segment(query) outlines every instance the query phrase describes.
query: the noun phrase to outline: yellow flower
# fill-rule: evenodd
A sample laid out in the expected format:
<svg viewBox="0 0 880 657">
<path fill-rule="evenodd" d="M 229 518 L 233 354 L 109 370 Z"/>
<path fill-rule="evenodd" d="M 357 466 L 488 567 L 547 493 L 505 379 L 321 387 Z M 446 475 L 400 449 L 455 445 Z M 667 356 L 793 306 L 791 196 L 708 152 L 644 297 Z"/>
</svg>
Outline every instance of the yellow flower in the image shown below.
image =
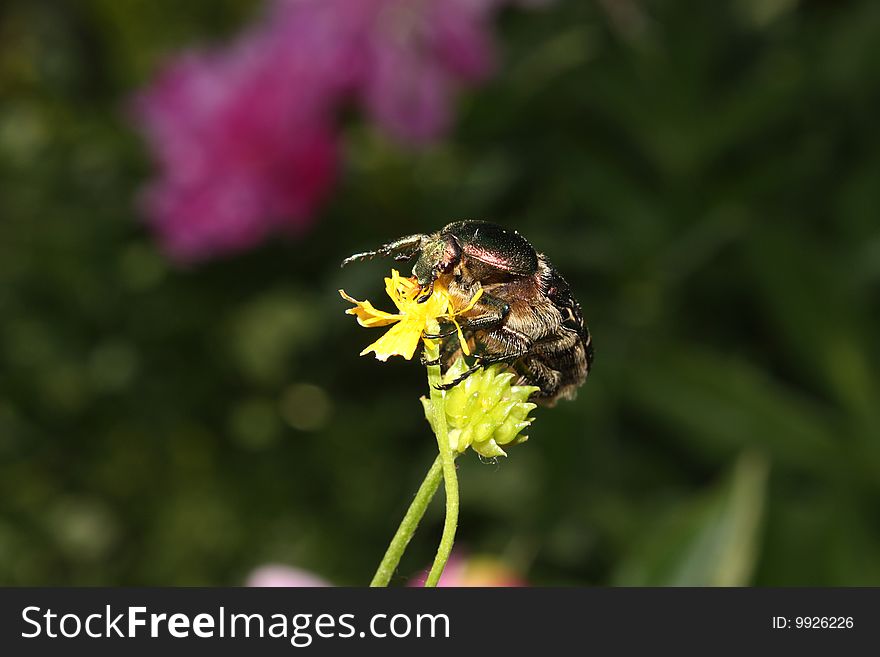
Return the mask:
<svg viewBox="0 0 880 657">
<path fill-rule="evenodd" d="M 391 278 L 385 278 L 386 292 L 400 312 L 395 314 L 376 309 L 369 300 L 358 301 L 339 289 L 340 295 L 356 307 L 345 310 L 347 314 L 355 315 L 360 325 L 366 327 L 381 327 L 394 324 L 385 334 L 361 352 L 362 356 L 372 351 L 379 360 L 386 361 L 389 356 L 400 355 L 408 360 L 412 358 L 420 341 L 428 326 L 441 319 L 451 320 L 456 326 L 463 353 L 470 355 L 460 324 L 454 318 L 471 310 L 482 295 L 482 288 L 478 289 L 467 305 L 460 309 L 456 309 L 445 285 L 438 279 L 434 284 L 431 296 L 426 301 L 418 302 L 422 291 L 415 278 L 402 278 L 397 270 L 392 269 Z"/>
</svg>

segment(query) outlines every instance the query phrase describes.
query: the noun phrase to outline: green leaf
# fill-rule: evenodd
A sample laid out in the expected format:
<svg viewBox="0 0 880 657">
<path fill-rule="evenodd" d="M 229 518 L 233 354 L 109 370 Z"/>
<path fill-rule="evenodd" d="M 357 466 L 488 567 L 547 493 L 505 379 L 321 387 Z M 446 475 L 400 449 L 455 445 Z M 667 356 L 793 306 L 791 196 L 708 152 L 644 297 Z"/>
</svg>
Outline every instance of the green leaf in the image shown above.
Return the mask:
<svg viewBox="0 0 880 657">
<path fill-rule="evenodd" d="M 752 448 L 769 454 L 784 463 L 816 472 L 851 476 L 851 472 L 844 467 L 834 417 L 811 400 L 801 396 L 745 360 L 670 344 L 663 354 L 642 362 L 640 374 L 631 380 L 627 390 L 637 404 L 675 430 L 675 437 L 685 442 L 697 453 L 701 453 L 716 461 L 730 458 L 744 449 Z"/>
<path fill-rule="evenodd" d="M 641 538 L 630 556 L 623 561 L 615 578 L 615 584 L 631 586 L 741 586 L 749 584 L 758 555 L 759 538 L 765 498 L 768 461 L 756 452 L 746 452 L 738 459 L 730 477 L 713 489 L 695 499 L 669 509 L 667 514 Z"/>
</svg>

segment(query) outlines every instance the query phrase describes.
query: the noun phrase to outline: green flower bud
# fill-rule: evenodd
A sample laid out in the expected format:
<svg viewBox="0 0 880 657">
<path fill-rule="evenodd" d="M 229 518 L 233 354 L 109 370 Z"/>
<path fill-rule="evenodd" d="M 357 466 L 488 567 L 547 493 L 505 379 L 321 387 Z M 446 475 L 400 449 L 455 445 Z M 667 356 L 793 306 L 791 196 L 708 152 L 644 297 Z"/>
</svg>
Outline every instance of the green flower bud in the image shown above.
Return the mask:
<svg viewBox="0 0 880 657">
<path fill-rule="evenodd" d="M 450 445 L 454 452 L 464 452 L 470 446 L 483 457 L 507 456 L 501 446 L 517 444 L 526 441 L 528 437 L 520 433 L 532 423 L 529 413 L 537 406 L 527 401 L 529 397 L 539 387 L 510 385 L 515 375 L 500 363 L 477 371 L 455 387 L 443 393 Z M 446 379 L 450 381 L 465 371 L 467 367 L 463 359 L 459 359 L 447 372 Z M 433 404 L 429 399 L 421 397 L 426 416 L 433 429 Z"/>
</svg>

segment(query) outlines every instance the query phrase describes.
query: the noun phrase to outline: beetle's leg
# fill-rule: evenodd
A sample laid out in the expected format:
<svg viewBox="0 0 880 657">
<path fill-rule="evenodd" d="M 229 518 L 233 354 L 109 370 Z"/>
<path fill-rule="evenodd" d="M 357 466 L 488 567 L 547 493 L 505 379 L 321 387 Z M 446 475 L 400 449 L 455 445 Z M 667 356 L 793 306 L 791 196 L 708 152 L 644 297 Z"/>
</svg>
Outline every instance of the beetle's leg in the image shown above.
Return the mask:
<svg viewBox="0 0 880 657">
<path fill-rule="evenodd" d="M 484 293 L 479 300 L 471 312 L 476 313 L 468 317 L 463 317 L 459 320 L 463 328 L 473 331 L 482 330 L 490 330 L 497 327 L 504 322 L 510 312 L 510 305 L 505 301 L 488 293 Z"/>
<path fill-rule="evenodd" d="M 421 365 L 426 366 L 435 366 L 441 364 L 441 357 L 432 360 L 428 360 L 425 355 L 424 350 L 420 355 L 420 361 Z"/>
<path fill-rule="evenodd" d="M 424 333 L 423 336 L 424 338 L 434 340 L 443 339 L 451 336 L 457 333 L 457 329 L 453 323 L 450 327 L 446 328 L 441 328 L 438 333 Z"/>
<path fill-rule="evenodd" d="M 456 317 L 462 328 L 470 331 L 489 330 L 497 326 L 505 320 L 510 311 L 510 307 L 508 303 L 496 297 L 484 293 L 475 307 L 480 313 L 471 317 Z M 440 339 L 452 336 L 458 331 L 454 325 L 435 334 L 427 333 L 423 337 L 430 339 Z"/>
<path fill-rule="evenodd" d="M 494 353 L 488 356 L 479 354 L 475 356 L 477 362 L 450 382 L 440 384 L 434 387 L 441 390 L 448 390 L 454 387 L 483 367 L 502 362 L 511 363 L 529 352 L 533 345 L 533 341 L 521 333 L 507 327 L 501 327 L 488 333 L 487 338 L 493 342 L 490 347 Z"/>
<path fill-rule="evenodd" d="M 466 379 L 485 365 L 482 362 L 478 360 L 474 365 L 470 367 L 454 379 L 452 381 L 435 385 L 435 389 L 442 390 L 448 390 L 454 387 Z"/>
<path fill-rule="evenodd" d="M 476 357 L 480 366 L 485 367 L 499 363 L 505 363 L 510 364 L 519 357 L 515 355 L 497 355 L 489 357 L 478 355 Z"/>
<path fill-rule="evenodd" d="M 510 307 L 508 303 L 496 297 L 484 293 L 475 307 L 480 313 L 471 317 L 460 316 L 456 318 L 462 328 L 472 331 L 483 330 L 489 330 L 497 326 L 505 320 L 510 311 Z M 428 339 L 441 339 L 454 335 L 458 330 L 454 325 L 436 333 L 425 333 L 424 337 Z"/>
<path fill-rule="evenodd" d="M 511 361 L 526 355 L 534 346 L 534 341 L 526 335 L 507 326 L 503 326 L 487 332 L 483 341 L 485 345 L 485 350 L 493 354 L 489 358 L 494 362 Z"/>
<path fill-rule="evenodd" d="M 413 257 L 421 248 L 422 242 L 425 235 L 421 234 L 416 234 L 403 237 L 383 245 L 374 250 L 355 254 L 348 257 L 342 261 L 341 266 L 343 267 L 353 262 L 360 261 L 377 257 L 386 257 L 391 256 L 397 261 L 407 260 Z"/>
<path fill-rule="evenodd" d="M 530 358 L 519 362 L 516 368 L 520 375 L 515 385 L 527 385 L 538 386 L 539 390 L 533 393 L 530 399 L 540 401 L 543 405 L 554 406 L 561 389 L 566 385 L 560 372 L 538 359 Z"/>
<path fill-rule="evenodd" d="M 454 387 L 482 368 L 495 363 L 511 361 L 512 357 L 493 357 L 489 358 L 477 356 L 476 363 L 463 372 L 450 382 L 442 383 L 435 386 L 436 389 L 443 390 L 448 390 Z"/>
<path fill-rule="evenodd" d="M 441 390 L 448 390 L 454 387 L 466 379 L 480 369 L 496 363 L 509 362 L 516 359 L 518 356 L 499 355 L 488 357 L 487 356 L 475 355 L 476 361 L 474 365 L 470 367 L 450 382 L 438 384 L 435 388 Z"/>
</svg>

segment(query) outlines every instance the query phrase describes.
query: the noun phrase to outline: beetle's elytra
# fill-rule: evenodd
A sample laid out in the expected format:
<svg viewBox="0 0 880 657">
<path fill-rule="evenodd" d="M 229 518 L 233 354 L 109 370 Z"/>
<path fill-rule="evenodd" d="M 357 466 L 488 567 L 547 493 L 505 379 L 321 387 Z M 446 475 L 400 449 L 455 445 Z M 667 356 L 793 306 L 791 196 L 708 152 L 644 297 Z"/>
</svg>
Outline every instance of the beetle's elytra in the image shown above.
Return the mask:
<svg viewBox="0 0 880 657">
<path fill-rule="evenodd" d="M 578 387 L 584 383 L 593 361 L 591 338 L 579 304 L 572 295 L 569 285 L 543 254 L 536 252 L 530 243 L 517 232 L 486 221 L 463 220 L 450 223 L 437 233 L 409 235 L 385 244 L 374 250 L 349 256 L 342 264 L 379 256 L 392 257 L 396 260 L 408 260 L 417 256 L 412 272 L 426 291 L 441 276 L 458 307 L 466 305 L 480 285 L 484 291 L 478 303 L 463 317 L 462 325 L 466 338 L 473 342 L 476 364 L 448 386 L 454 385 L 480 367 L 499 362 L 507 363 L 518 376 L 517 384 L 539 386 L 533 398 L 550 406 L 560 398 L 573 399 Z M 447 340 L 440 355 L 445 370 L 461 353 L 456 340 Z"/>
</svg>

